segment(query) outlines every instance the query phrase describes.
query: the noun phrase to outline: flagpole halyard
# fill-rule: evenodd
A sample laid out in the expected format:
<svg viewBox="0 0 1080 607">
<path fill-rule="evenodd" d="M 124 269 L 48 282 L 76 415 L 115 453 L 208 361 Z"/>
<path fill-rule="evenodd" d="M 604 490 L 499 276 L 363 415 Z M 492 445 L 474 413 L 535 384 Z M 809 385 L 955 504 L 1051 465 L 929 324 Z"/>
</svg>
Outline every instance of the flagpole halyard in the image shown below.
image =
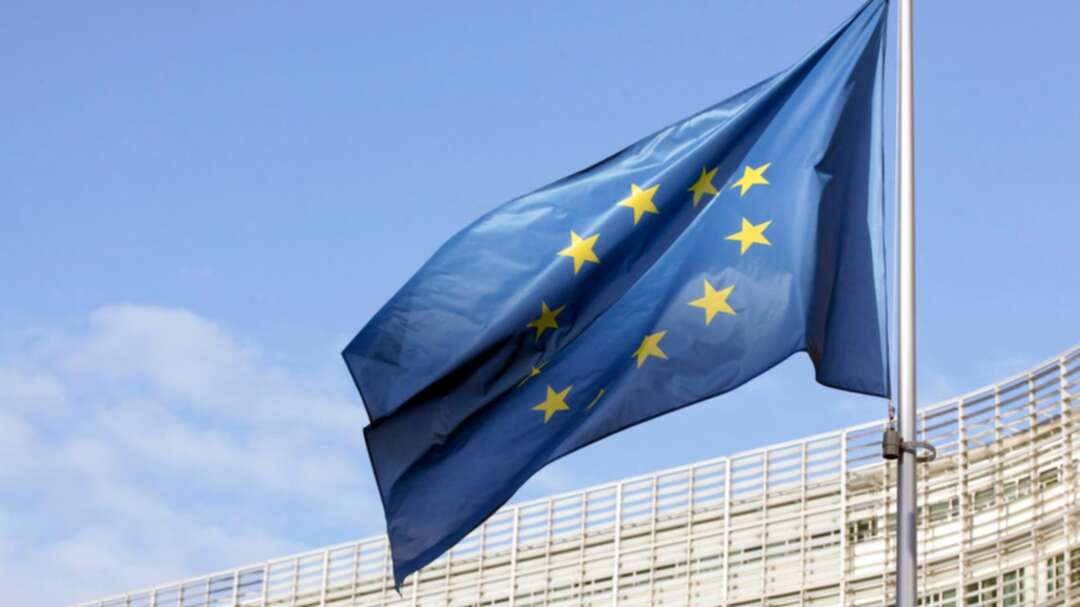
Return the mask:
<svg viewBox="0 0 1080 607">
<path fill-rule="evenodd" d="M 897 398 L 899 413 L 899 434 L 903 443 L 915 443 L 916 437 L 915 247 L 914 152 L 912 0 L 898 0 L 898 143 L 897 170 L 898 197 L 897 202 L 898 240 L 898 368 Z M 897 460 L 898 472 L 897 503 L 897 564 L 896 607 L 915 607 L 917 592 L 916 479 L 916 452 L 901 449 Z"/>
</svg>

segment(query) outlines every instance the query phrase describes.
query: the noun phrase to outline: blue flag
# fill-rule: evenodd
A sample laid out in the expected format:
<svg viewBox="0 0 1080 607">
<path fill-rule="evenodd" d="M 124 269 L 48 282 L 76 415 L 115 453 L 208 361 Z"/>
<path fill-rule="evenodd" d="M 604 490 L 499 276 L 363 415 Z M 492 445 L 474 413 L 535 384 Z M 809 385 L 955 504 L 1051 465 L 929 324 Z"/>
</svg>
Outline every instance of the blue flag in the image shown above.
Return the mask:
<svg viewBox="0 0 1080 607">
<path fill-rule="evenodd" d="M 619 430 L 735 388 L 799 351 L 808 352 L 822 385 L 886 397 L 889 389 L 884 323 L 885 290 L 882 233 L 881 73 L 887 0 L 873 0 L 798 64 L 723 102 L 648 137 L 585 170 L 502 205 L 451 238 L 372 319 L 342 353 L 371 417 L 365 436 L 386 515 L 396 583 L 438 557 L 507 501 L 524 482 L 548 463 Z"/>
</svg>

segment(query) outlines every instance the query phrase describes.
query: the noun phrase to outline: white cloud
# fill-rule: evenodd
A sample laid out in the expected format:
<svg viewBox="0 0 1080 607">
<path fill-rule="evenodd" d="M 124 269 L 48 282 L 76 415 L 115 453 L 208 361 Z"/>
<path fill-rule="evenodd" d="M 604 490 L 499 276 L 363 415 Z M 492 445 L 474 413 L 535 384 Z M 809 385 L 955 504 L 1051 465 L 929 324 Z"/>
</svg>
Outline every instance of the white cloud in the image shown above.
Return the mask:
<svg viewBox="0 0 1080 607">
<path fill-rule="evenodd" d="M 0 604 L 62 605 L 140 588 L 380 531 L 382 518 L 367 467 L 360 431 L 366 420 L 342 369 L 329 356 L 323 368 L 301 371 L 236 338 L 220 326 L 187 310 L 119 304 L 92 311 L 85 326 L 60 332 L 41 331 L 0 346 Z"/>
</svg>

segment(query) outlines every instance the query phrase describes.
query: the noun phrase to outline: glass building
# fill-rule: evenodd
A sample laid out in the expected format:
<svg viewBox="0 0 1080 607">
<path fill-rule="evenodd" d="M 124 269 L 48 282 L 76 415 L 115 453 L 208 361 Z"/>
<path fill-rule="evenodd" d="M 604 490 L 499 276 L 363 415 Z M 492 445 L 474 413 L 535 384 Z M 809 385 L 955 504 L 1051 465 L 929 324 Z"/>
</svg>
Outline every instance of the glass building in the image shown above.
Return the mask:
<svg viewBox="0 0 1080 607">
<path fill-rule="evenodd" d="M 506 506 L 439 560 L 405 581 L 400 595 L 393 589 L 386 538 L 361 540 L 85 603 L 81 607 L 308 607 L 362 605 L 710 605 L 714 606 L 893 605 L 895 472 L 879 455 L 883 422 L 875 422 L 540 500 Z M 1024 373 L 918 412 L 920 437 L 938 448 L 938 460 L 919 466 L 920 606 L 935 607 L 1080 604 L 1080 511 L 1077 474 L 1080 440 L 1080 350 L 1079 346 Z"/>
</svg>

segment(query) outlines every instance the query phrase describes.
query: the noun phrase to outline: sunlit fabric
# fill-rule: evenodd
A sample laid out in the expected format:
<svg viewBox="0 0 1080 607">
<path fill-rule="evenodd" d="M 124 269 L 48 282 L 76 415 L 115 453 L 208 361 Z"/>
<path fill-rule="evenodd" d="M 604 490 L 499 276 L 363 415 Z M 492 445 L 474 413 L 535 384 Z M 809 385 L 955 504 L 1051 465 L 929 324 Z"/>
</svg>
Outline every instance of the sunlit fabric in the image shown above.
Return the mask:
<svg viewBox="0 0 1080 607">
<path fill-rule="evenodd" d="M 503 504 L 530 476 L 555 459 L 629 426 L 733 389 L 799 351 L 809 352 L 821 384 L 886 397 L 889 389 L 885 337 L 880 120 L 880 73 L 887 2 L 873 0 L 797 65 L 717 105 L 662 130 L 580 172 L 502 205 L 455 236 L 383 307 L 342 353 L 361 393 L 372 423 L 364 433 L 385 509 L 397 583 L 436 558 Z"/>
</svg>

